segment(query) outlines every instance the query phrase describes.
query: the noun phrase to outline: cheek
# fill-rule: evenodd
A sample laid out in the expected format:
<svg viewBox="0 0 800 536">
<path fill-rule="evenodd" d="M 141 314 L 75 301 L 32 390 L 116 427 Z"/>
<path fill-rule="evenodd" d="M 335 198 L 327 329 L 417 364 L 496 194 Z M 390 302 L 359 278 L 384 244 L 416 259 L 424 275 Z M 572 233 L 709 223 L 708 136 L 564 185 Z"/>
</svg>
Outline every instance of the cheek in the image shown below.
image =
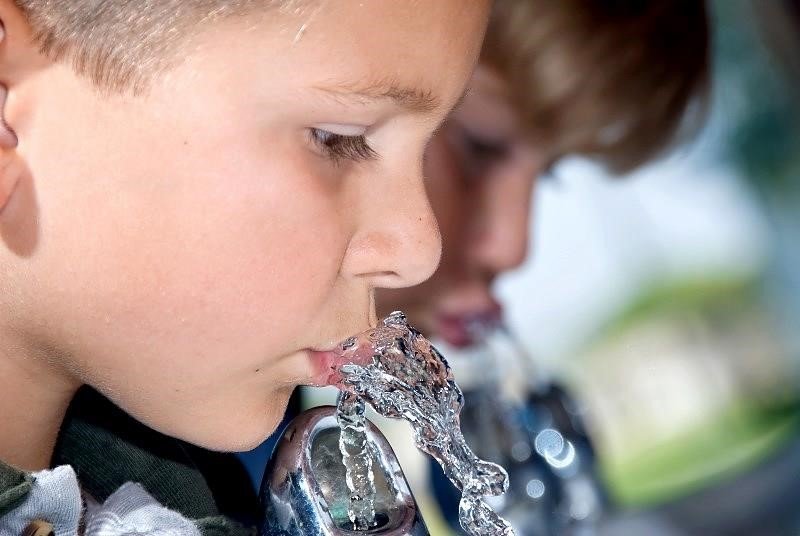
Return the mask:
<svg viewBox="0 0 800 536">
<path fill-rule="evenodd" d="M 73 216 L 61 212 L 52 226 L 61 230 L 58 250 L 72 260 L 75 278 L 60 281 L 65 294 L 60 306 L 72 308 L 63 314 L 74 323 L 74 332 L 85 335 L 86 354 L 115 356 L 110 366 L 135 366 L 143 370 L 156 365 L 167 375 L 181 376 L 184 382 L 202 382 L 224 370 L 234 374 L 257 368 L 267 361 L 298 349 L 310 316 L 329 298 L 338 277 L 339 263 L 347 244 L 347 235 L 338 219 L 337 200 L 292 160 L 268 161 L 257 155 L 246 158 L 232 150 L 216 160 L 193 155 L 173 160 L 171 167 L 154 169 L 141 164 L 127 168 L 126 175 L 108 178 L 118 191 L 85 189 Z"/>
<path fill-rule="evenodd" d="M 166 303 L 177 303 L 197 318 L 194 324 L 202 329 L 213 316 L 217 319 L 218 337 L 231 336 L 251 338 L 255 335 L 264 343 L 267 339 L 266 333 L 284 335 L 272 338 L 275 345 L 288 344 L 301 334 L 302 322 L 310 317 L 309 313 L 326 300 L 338 277 L 339 262 L 347 244 L 347 237 L 336 224 L 336 205 L 324 195 L 304 186 L 304 178 L 283 169 L 255 176 L 237 175 L 237 183 L 259 184 L 251 188 L 223 187 L 216 192 L 212 186 L 201 196 L 182 199 L 167 227 L 173 230 L 172 236 L 157 248 L 156 255 L 164 260 L 161 277 L 172 290 L 166 298 Z"/>
<path fill-rule="evenodd" d="M 426 154 L 425 167 L 425 175 L 427 183 L 427 192 L 442 235 L 444 250 L 453 249 L 458 245 L 460 232 L 467 223 L 469 218 L 468 193 L 465 188 L 466 180 L 461 172 L 461 168 L 457 156 L 450 148 L 443 135 L 439 135 L 432 142 Z"/>
<path fill-rule="evenodd" d="M 482 218 L 480 207 L 482 191 L 474 185 L 475 179 L 464 176 L 463 164 L 457 151 L 453 150 L 450 143 L 440 135 L 436 143 L 431 145 L 426 162 L 428 193 L 442 233 L 443 255 L 439 268 L 434 278 L 435 284 L 447 286 L 451 281 L 463 275 L 465 269 L 469 269 L 471 262 L 469 255 L 474 228 Z"/>
</svg>

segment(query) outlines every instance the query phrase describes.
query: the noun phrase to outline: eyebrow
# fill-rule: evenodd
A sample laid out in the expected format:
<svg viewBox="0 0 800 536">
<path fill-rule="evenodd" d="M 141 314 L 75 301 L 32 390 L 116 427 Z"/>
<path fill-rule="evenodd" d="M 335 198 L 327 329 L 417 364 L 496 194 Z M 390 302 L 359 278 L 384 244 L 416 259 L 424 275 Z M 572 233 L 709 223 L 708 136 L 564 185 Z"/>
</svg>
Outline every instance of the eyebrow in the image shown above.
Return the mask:
<svg viewBox="0 0 800 536">
<path fill-rule="evenodd" d="M 388 100 L 403 108 L 419 113 L 429 114 L 442 107 L 441 102 L 431 91 L 417 87 L 405 86 L 395 81 L 378 81 L 374 82 L 352 82 L 336 83 L 324 86 L 315 86 L 315 89 L 339 99 L 356 99 L 373 101 L 378 100 Z"/>
</svg>

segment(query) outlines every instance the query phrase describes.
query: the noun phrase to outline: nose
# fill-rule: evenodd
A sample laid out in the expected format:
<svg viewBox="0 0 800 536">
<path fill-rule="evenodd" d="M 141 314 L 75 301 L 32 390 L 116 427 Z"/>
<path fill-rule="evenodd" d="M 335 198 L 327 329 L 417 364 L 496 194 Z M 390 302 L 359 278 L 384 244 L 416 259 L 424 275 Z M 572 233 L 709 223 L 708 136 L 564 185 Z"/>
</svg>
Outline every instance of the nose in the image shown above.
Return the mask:
<svg viewBox="0 0 800 536">
<path fill-rule="evenodd" d="M 399 178 L 365 178 L 364 184 L 355 195 L 350 196 L 351 202 L 350 210 L 355 210 L 357 224 L 342 262 L 342 272 L 347 276 L 366 279 L 372 288 L 402 288 L 416 285 L 426 280 L 435 272 L 441 258 L 442 242 L 438 226 L 424 188 L 421 168 L 414 173 Z"/>
<path fill-rule="evenodd" d="M 516 165 L 499 170 L 491 177 L 486 178 L 480 197 L 477 201 L 477 209 L 473 219 L 471 244 L 472 254 L 476 262 L 482 270 L 489 274 L 494 275 L 519 267 L 524 261 L 528 253 L 532 198 L 536 180 L 537 169 L 530 165 Z"/>
</svg>

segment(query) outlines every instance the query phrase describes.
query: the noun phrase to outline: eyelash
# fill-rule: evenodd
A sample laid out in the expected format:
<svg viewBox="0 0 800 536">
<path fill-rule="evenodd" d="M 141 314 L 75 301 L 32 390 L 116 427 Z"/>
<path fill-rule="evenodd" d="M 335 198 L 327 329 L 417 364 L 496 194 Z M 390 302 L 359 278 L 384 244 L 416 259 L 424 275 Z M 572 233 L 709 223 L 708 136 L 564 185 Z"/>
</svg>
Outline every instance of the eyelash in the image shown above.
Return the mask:
<svg viewBox="0 0 800 536">
<path fill-rule="evenodd" d="M 324 155 L 335 163 L 339 163 L 344 160 L 349 160 L 355 162 L 360 162 L 378 159 L 378 153 L 370 147 L 364 135 L 350 136 L 346 136 L 315 128 L 310 128 L 310 134 L 312 141 L 326 154 Z"/>
</svg>

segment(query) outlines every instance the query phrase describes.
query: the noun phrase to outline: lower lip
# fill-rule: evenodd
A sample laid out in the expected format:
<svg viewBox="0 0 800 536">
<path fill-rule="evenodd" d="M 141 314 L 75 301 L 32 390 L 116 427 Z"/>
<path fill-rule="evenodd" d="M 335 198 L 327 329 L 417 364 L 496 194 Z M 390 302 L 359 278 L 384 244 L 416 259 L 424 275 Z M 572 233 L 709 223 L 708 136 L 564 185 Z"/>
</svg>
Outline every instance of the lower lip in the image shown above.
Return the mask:
<svg viewBox="0 0 800 536">
<path fill-rule="evenodd" d="M 335 385 L 337 382 L 337 375 L 335 371 L 335 365 L 338 355 L 333 351 L 320 351 L 310 350 L 309 355 L 313 372 L 312 385 L 317 386 L 322 386 Z"/>
<path fill-rule="evenodd" d="M 367 366 L 372 362 L 373 354 L 372 348 L 370 344 L 365 344 L 365 340 L 359 340 L 356 347 L 348 350 L 343 354 L 338 350 L 326 350 L 322 351 L 314 350 L 309 350 L 309 358 L 311 362 L 314 375 L 313 380 L 315 385 L 319 386 L 338 385 L 342 382 L 342 375 L 337 371 L 338 367 L 346 363 L 350 363 L 362 366 Z"/>
</svg>

